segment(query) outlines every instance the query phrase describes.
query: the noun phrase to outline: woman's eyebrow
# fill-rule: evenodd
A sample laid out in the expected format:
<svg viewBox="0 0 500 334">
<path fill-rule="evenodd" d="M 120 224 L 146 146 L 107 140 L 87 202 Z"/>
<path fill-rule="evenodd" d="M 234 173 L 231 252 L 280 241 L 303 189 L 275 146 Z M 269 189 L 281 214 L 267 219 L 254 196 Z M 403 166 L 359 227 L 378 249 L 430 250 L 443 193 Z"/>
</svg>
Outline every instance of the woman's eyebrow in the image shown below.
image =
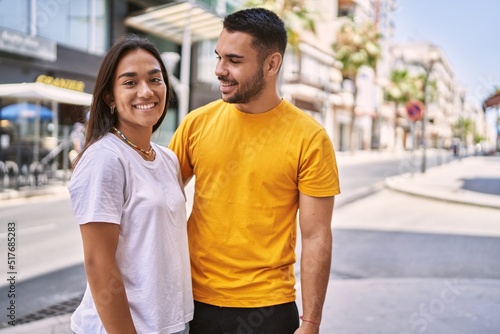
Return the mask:
<svg viewBox="0 0 500 334">
<path fill-rule="evenodd" d="M 124 72 L 118 76 L 118 78 L 125 77 L 132 77 L 137 76 L 137 73 L 135 72 Z M 148 71 L 148 75 L 152 75 L 157 73 L 161 73 L 161 69 L 157 68 Z"/>
</svg>

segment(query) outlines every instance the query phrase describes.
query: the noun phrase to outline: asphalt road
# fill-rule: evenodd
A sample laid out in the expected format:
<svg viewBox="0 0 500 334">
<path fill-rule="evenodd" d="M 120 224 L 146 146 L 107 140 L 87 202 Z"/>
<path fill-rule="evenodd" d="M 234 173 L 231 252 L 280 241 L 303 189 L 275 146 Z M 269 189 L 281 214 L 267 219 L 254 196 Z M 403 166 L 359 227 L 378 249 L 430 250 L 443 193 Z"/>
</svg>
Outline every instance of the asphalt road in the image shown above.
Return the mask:
<svg viewBox="0 0 500 334">
<path fill-rule="evenodd" d="M 331 278 L 325 307 L 321 333 L 330 334 L 404 334 L 415 333 L 438 334 L 496 334 L 500 333 L 500 254 L 500 223 L 498 210 L 443 202 L 383 190 L 377 193 L 335 210 L 333 222 L 334 244 Z"/>
</svg>

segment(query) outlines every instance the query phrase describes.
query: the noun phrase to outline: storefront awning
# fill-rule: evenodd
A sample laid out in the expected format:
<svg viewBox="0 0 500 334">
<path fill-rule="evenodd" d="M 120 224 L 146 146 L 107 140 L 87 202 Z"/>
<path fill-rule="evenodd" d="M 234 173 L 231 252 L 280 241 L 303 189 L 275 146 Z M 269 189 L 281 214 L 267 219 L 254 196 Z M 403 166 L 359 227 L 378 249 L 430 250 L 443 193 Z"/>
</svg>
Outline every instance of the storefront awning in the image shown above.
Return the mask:
<svg viewBox="0 0 500 334">
<path fill-rule="evenodd" d="M 125 21 L 125 25 L 148 33 L 179 44 L 183 43 L 183 35 L 186 28 L 190 30 L 192 42 L 217 38 L 222 30 L 222 18 L 202 7 L 185 1 L 149 8 L 135 15 L 128 17 Z"/>
<path fill-rule="evenodd" d="M 487 108 L 494 107 L 500 107 L 500 92 L 498 92 L 484 101 L 483 104 L 483 110 L 486 110 Z"/>
<path fill-rule="evenodd" d="M 92 101 L 92 94 L 71 90 L 41 83 L 21 83 L 17 84 L 6 84 L 0 85 L 0 97 L 12 97 L 21 99 L 32 100 L 54 101 L 59 103 L 63 103 L 77 105 L 90 106 Z"/>
</svg>

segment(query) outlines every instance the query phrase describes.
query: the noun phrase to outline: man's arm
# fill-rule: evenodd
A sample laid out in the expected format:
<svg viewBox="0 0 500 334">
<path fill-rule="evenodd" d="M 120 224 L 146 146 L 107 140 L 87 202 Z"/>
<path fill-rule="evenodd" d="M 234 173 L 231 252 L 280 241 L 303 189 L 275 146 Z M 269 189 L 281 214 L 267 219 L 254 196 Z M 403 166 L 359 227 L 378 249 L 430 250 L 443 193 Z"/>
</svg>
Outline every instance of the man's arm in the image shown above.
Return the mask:
<svg viewBox="0 0 500 334">
<path fill-rule="evenodd" d="M 301 232 L 302 244 L 300 271 L 302 295 L 303 315 L 303 319 L 301 327 L 296 332 L 296 334 L 315 334 L 319 333 L 319 323 L 321 322 L 323 306 L 330 274 L 332 251 L 332 233 L 331 224 L 334 202 L 334 196 L 328 197 L 313 197 L 300 193 L 299 198 L 299 220 Z"/>
</svg>

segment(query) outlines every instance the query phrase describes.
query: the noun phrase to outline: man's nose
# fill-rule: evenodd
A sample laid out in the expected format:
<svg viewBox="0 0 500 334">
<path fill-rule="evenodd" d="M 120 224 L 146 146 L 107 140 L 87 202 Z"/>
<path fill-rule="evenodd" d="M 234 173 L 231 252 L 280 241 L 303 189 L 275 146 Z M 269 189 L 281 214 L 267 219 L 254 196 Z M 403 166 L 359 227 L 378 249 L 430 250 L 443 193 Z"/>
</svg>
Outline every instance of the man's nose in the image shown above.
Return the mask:
<svg viewBox="0 0 500 334">
<path fill-rule="evenodd" d="M 218 77 L 223 76 L 227 76 L 228 72 L 224 65 L 222 61 L 219 61 L 216 66 L 215 69 L 215 75 Z"/>
</svg>

